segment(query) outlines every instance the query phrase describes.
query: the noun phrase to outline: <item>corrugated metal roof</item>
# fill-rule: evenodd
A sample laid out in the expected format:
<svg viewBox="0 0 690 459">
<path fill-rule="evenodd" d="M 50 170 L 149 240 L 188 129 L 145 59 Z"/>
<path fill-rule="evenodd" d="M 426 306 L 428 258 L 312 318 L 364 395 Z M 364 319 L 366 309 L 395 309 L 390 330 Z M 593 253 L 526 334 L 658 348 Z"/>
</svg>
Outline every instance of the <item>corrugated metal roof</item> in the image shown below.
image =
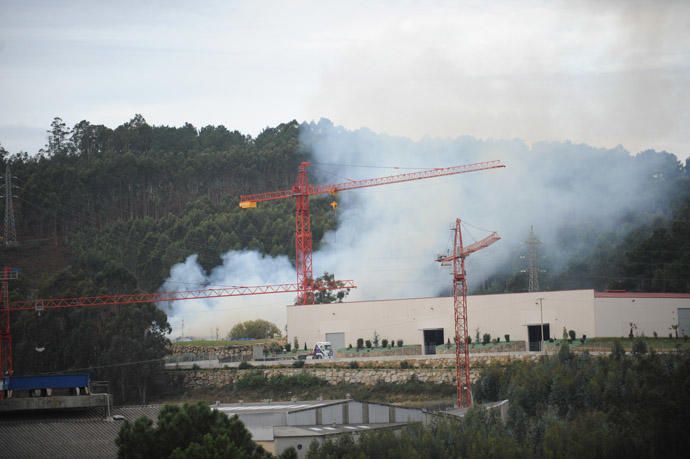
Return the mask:
<svg viewBox="0 0 690 459">
<path fill-rule="evenodd" d="M 282 426 L 274 427 L 274 438 L 299 437 L 310 437 L 325 436 L 346 433 L 360 432 L 383 429 L 398 428 L 407 425 L 407 423 L 371 423 L 367 424 L 328 425 L 298 426 Z"/>
<path fill-rule="evenodd" d="M 116 437 L 123 423 L 122 421 L 105 421 L 103 410 L 84 410 L 80 411 L 65 411 L 11 415 L 3 415 L 0 419 L 0 456 L 16 458 L 113 458 L 117 456 Z M 112 415 L 119 414 L 131 422 L 144 415 L 155 421 L 162 406 L 158 405 L 113 408 Z"/>
<path fill-rule="evenodd" d="M 288 402 L 283 401 L 267 403 L 248 403 L 226 404 L 221 404 L 211 407 L 228 415 L 250 413 L 268 413 L 283 412 L 287 413 L 292 412 L 306 410 L 343 403 L 350 400 L 343 399 L 343 400 L 292 401 Z"/>
</svg>

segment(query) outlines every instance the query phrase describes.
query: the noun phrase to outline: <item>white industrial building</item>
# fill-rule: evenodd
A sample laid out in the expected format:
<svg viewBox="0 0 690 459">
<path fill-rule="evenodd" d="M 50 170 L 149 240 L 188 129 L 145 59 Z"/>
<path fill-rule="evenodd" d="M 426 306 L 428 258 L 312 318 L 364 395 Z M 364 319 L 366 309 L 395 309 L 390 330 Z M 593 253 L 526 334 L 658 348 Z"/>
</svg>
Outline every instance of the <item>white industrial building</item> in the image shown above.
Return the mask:
<svg viewBox="0 0 690 459">
<path fill-rule="evenodd" d="M 599 292 L 592 290 L 538 292 L 468 296 L 468 318 L 470 335 L 473 339 L 478 328 L 482 334 L 487 333 L 502 340 L 507 333 L 513 341 L 525 341 L 532 350 L 538 350 L 540 324 L 544 324 L 545 338 L 561 338 L 563 328 L 575 331 L 578 337 L 627 337 L 633 323 L 635 334 L 644 334 L 651 337 L 655 332 L 662 337 L 675 332 L 672 327 L 677 325 L 679 335 L 690 334 L 690 294 L 638 293 L 613 291 Z M 424 344 L 423 348 L 431 349 L 433 345 L 444 343 L 454 335 L 453 297 L 403 299 L 336 303 L 304 306 L 296 305 L 287 307 L 287 325 L 289 341 L 296 337 L 300 343 L 314 343 L 318 341 L 330 341 L 335 349 L 356 345 L 357 338 L 370 339 L 376 334 L 389 340 L 402 339 L 405 344 Z"/>
</svg>

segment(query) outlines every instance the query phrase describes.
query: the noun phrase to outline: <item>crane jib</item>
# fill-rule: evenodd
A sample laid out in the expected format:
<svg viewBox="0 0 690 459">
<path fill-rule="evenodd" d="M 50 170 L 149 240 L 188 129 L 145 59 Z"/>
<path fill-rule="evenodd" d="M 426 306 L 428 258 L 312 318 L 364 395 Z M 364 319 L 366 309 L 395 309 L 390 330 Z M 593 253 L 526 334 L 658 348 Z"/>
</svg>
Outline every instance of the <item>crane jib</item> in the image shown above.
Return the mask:
<svg viewBox="0 0 690 459">
<path fill-rule="evenodd" d="M 318 185 L 308 185 L 306 191 L 298 192 L 293 189 L 246 195 L 240 196 L 240 208 L 254 208 L 258 202 L 263 202 L 294 197 L 301 195 L 333 194 L 342 191 L 404 182 L 424 179 L 506 167 L 500 160 L 490 161 L 443 168 L 434 168 L 408 173 L 361 180 L 355 180 L 336 184 Z"/>
</svg>

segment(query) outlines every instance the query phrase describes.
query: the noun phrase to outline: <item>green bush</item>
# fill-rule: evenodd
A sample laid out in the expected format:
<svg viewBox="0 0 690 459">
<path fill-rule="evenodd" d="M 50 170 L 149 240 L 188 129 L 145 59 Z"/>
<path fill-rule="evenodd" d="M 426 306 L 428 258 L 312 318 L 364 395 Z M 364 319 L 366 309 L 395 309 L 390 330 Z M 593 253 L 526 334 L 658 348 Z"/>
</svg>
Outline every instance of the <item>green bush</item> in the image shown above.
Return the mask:
<svg viewBox="0 0 690 459">
<path fill-rule="evenodd" d="M 289 342 L 285 344 L 285 351 L 287 352 L 291 352 L 291 345 Z"/>
<path fill-rule="evenodd" d="M 300 359 L 293 361 L 292 366 L 294 368 L 303 368 L 305 364 L 305 361 L 303 360 L 298 360 Z"/>
<path fill-rule="evenodd" d="M 488 333 L 484 333 L 482 337 L 482 344 L 485 345 L 490 343 L 491 341 L 491 335 Z"/>
<path fill-rule="evenodd" d="M 381 342 L 381 347 L 383 348 L 387 348 L 388 346 L 388 340 L 386 339 L 382 339 Z"/>
<path fill-rule="evenodd" d="M 632 349 L 632 353 L 636 355 L 640 355 L 645 354 L 648 352 L 648 347 L 645 339 L 641 338 L 637 338 L 633 340 Z"/>
<path fill-rule="evenodd" d="M 568 333 L 570 341 L 571 342 L 573 342 L 576 338 L 576 332 L 573 330 L 569 330 Z"/>
<path fill-rule="evenodd" d="M 371 340 L 366 340 L 365 343 L 366 348 L 369 349 L 372 347 L 372 343 Z"/>
<path fill-rule="evenodd" d="M 506 343 L 509 343 L 510 341 L 510 336 L 509 334 L 505 334 L 504 337 Z"/>
<path fill-rule="evenodd" d="M 357 350 L 361 350 L 364 346 L 364 340 L 362 338 L 358 338 L 357 341 Z"/>
<path fill-rule="evenodd" d="M 238 389 L 249 389 L 261 387 L 265 386 L 267 383 L 267 379 L 262 372 L 253 371 L 245 374 L 240 378 L 235 381 L 235 387 Z"/>
<path fill-rule="evenodd" d="M 246 361 L 241 361 L 238 367 L 238 369 L 242 370 L 255 368 L 250 363 Z"/>
<path fill-rule="evenodd" d="M 404 360 L 400 362 L 400 368 L 403 369 L 408 369 L 412 367 L 412 366 L 409 361 L 405 360 Z"/>
<path fill-rule="evenodd" d="M 398 339 L 397 342 L 397 346 L 399 347 L 403 347 L 403 341 L 402 339 Z"/>
<path fill-rule="evenodd" d="M 354 361 L 350 361 L 348 365 L 350 369 L 355 369 L 359 368 L 359 364 L 358 362 L 353 360 Z"/>
</svg>

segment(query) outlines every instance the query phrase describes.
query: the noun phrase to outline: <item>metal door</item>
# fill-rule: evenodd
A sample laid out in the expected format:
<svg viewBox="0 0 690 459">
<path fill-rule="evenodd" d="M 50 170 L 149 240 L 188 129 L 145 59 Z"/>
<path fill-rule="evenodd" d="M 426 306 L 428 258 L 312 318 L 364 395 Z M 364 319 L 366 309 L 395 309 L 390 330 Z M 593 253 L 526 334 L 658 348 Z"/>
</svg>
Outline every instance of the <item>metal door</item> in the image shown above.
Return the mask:
<svg viewBox="0 0 690 459">
<path fill-rule="evenodd" d="M 334 351 L 345 348 L 345 336 L 344 332 L 336 332 L 332 333 L 325 333 L 325 341 L 330 342 Z"/>
</svg>

